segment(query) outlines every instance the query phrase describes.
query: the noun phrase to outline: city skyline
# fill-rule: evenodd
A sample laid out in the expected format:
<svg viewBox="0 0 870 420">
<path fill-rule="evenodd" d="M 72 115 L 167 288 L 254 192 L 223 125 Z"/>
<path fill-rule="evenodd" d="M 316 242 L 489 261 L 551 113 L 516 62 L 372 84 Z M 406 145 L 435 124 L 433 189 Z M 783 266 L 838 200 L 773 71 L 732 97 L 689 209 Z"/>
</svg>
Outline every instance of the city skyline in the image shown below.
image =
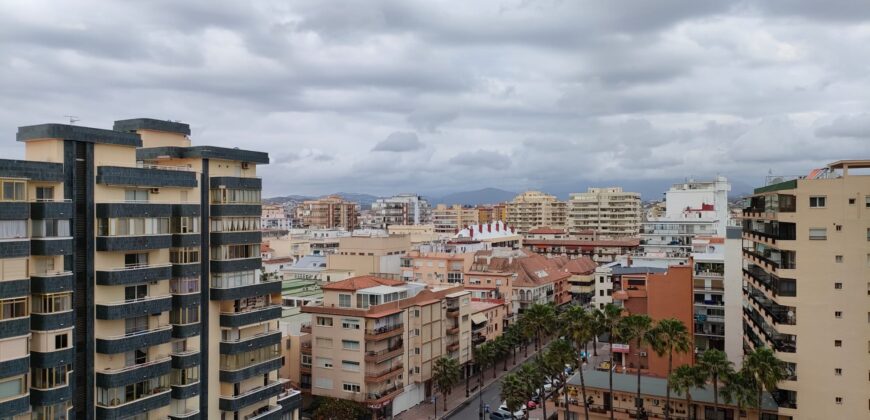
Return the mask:
<svg viewBox="0 0 870 420">
<path fill-rule="evenodd" d="M 152 117 L 181 120 L 192 125 L 194 141 L 230 147 L 238 144 L 272 153 L 272 164 L 263 171 L 265 196 L 355 191 L 385 196 L 406 190 L 434 196 L 492 186 L 518 192 L 531 188 L 567 190 L 631 180 L 709 179 L 718 174 L 753 187 L 768 173 L 795 175 L 861 151 L 870 132 L 866 83 L 867 5 L 841 1 L 820 6 L 808 0 L 777 4 L 749 1 L 726 4 L 659 2 L 650 7 L 519 1 L 478 3 L 459 9 L 429 2 L 380 2 L 332 7 L 316 2 L 251 2 L 187 2 L 183 5 L 153 3 L 132 5 L 21 3 L 0 16 L 5 41 L 2 45 L 0 131 L 11 134 L 20 125 L 68 121 L 71 114 L 83 126 L 108 127 L 114 118 Z M 13 141 L 0 142 L 0 153 L 13 158 L 23 157 Z"/>
</svg>

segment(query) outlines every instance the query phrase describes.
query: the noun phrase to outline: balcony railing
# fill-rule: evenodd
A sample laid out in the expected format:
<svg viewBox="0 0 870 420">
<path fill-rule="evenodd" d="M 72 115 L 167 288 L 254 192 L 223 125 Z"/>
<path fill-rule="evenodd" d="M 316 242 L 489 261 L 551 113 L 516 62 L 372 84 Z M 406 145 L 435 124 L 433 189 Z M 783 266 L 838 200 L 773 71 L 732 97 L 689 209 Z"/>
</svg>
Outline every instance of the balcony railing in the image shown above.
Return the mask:
<svg viewBox="0 0 870 420">
<path fill-rule="evenodd" d="M 403 341 L 399 340 L 397 343 L 392 345 L 385 349 L 377 351 L 367 351 L 364 357 L 366 361 L 378 363 L 384 361 L 402 354 L 404 350 Z"/>
<path fill-rule="evenodd" d="M 391 365 L 389 367 L 377 370 L 366 370 L 365 375 L 367 382 L 373 383 L 380 382 L 384 380 L 393 375 L 401 373 L 403 369 L 403 364 L 400 362 Z"/>
<path fill-rule="evenodd" d="M 371 392 L 366 394 L 366 403 L 371 405 L 375 404 L 382 403 L 398 395 L 402 392 L 403 388 L 403 383 L 397 382 L 390 387 L 384 390 L 376 392 Z"/>
<path fill-rule="evenodd" d="M 160 364 L 169 361 L 171 361 L 171 357 L 167 355 L 160 355 L 154 360 L 147 362 L 123 367 L 119 368 L 107 368 L 99 372 L 101 373 L 106 374 L 116 374 L 133 371 L 139 369 Z"/>
<path fill-rule="evenodd" d="M 367 329 L 365 332 L 365 338 L 368 340 L 377 340 L 386 338 L 401 334 L 404 324 L 402 323 L 396 323 L 396 324 L 384 326 L 372 329 Z"/>
<path fill-rule="evenodd" d="M 311 333 L 312 331 L 312 327 L 310 322 L 305 322 L 301 324 L 300 329 L 301 333 Z"/>
</svg>

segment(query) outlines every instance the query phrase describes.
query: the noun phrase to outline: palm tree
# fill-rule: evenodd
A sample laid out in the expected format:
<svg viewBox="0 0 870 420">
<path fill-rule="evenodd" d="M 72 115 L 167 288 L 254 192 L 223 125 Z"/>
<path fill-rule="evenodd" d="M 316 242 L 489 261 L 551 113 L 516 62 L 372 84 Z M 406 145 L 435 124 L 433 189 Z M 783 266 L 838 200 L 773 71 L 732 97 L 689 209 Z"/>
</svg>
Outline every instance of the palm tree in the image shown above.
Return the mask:
<svg viewBox="0 0 870 420">
<path fill-rule="evenodd" d="M 714 389 L 714 407 L 716 420 L 720 418 L 720 412 L 718 400 L 719 392 L 718 388 L 720 380 L 733 372 L 733 363 L 728 360 L 725 353 L 716 349 L 707 349 L 701 356 L 698 361 L 698 365 L 706 373 L 706 377 L 711 379 Z"/>
<path fill-rule="evenodd" d="M 588 407 L 586 403 L 587 399 L 583 369 L 583 361 L 580 355 L 580 350 L 581 346 L 588 342 L 594 334 L 594 324 L 593 317 L 580 306 L 573 306 L 561 314 L 564 335 L 573 342 L 577 351 L 577 364 L 580 378 L 585 418 L 589 419 Z M 571 418 L 568 413 L 567 392 L 565 393 L 566 403 L 566 418 Z"/>
<path fill-rule="evenodd" d="M 685 394 L 687 400 L 687 404 L 690 420 L 694 419 L 694 409 L 692 405 L 691 389 L 696 388 L 703 389 L 706 384 L 706 372 L 697 366 L 681 365 L 674 370 L 668 377 L 668 388 L 679 394 Z"/>
<path fill-rule="evenodd" d="M 529 344 L 532 338 L 534 338 L 536 332 L 534 327 L 529 320 L 522 316 L 514 325 L 515 325 L 523 342 L 524 350 L 524 357 L 528 357 L 528 350 Z"/>
<path fill-rule="evenodd" d="M 537 364 L 540 366 L 540 370 L 548 377 L 552 378 L 556 377 L 564 387 L 563 389 L 566 401 L 566 414 L 568 409 L 567 400 L 567 375 L 565 371 L 565 364 L 571 364 L 574 360 L 574 351 L 569 341 L 560 339 L 556 339 L 548 348 L 546 352 L 539 359 Z M 542 398 L 543 412 L 545 420 L 546 418 L 546 405 L 547 397 L 545 392 Z"/>
<path fill-rule="evenodd" d="M 622 309 L 608 302 L 600 311 L 600 315 L 601 329 L 609 334 L 608 342 L 609 340 L 609 400 L 604 402 L 609 408 L 610 420 L 614 420 L 613 403 L 613 371 L 614 367 L 613 358 L 613 343 L 616 338 L 617 327 L 623 316 Z"/>
<path fill-rule="evenodd" d="M 636 418 L 640 420 L 641 416 L 641 407 L 637 405 L 641 400 L 641 371 L 640 348 L 647 344 L 651 344 L 655 343 L 654 328 L 652 319 L 648 315 L 640 314 L 634 314 L 626 317 L 621 320 L 619 326 L 619 333 L 622 338 L 626 340 L 635 342 L 635 347 L 638 352 L 637 382 L 636 405 Z"/>
<path fill-rule="evenodd" d="M 473 349 L 475 362 L 478 364 L 479 370 L 479 375 L 481 382 L 481 387 L 483 380 L 483 376 L 485 369 L 489 367 L 494 361 L 494 355 L 491 347 L 489 342 L 480 345 Z"/>
<path fill-rule="evenodd" d="M 531 395 L 539 391 L 542 398 L 544 397 L 543 393 L 542 384 L 544 381 L 545 376 L 544 372 L 537 363 L 526 363 L 521 366 L 517 372 L 517 374 L 527 385 Z M 544 412 L 547 410 L 544 407 Z"/>
<path fill-rule="evenodd" d="M 516 328 L 516 324 L 513 324 L 504 329 L 502 336 L 505 340 L 509 343 L 512 355 L 512 364 L 516 365 L 516 354 L 517 348 L 521 343 L 521 336 L 518 328 Z"/>
<path fill-rule="evenodd" d="M 724 401 L 729 404 L 736 404 L 740 412 L 746 407 L 755 406 L 755 380 L 744 368 L 739 371 L 731 373 L 723 378 L 723 386 L 721 391 Z M 761 414 L 759 410 L 759 419 Z"/>
<path fill-rule="evenodd" d="M 523 317 L 527 320 L 527 324 L 526 328 L 531 329 L 535 340 L 535 349 L 536 351 L 540 350 L 541 340 L 541 335 L 549 333 L 552 329 L 555 323 L 556 319 L 555 311 L 551 305 L 538 304 L 534 304 L 525 312 Z"/>
<path fill-rule="evenodd" d="M 686 325 L 680 320 L 673 318 L 669 318 L 659 321 L 655 329 L 654 333 L 656 337 L 654 349 L 660 357 L 667 353 L 668 357 L 668 377 L 670 377 L 672 370 L 674 352 L 683 353 L 689 352 L 692 348 L 692 340 Z M 670 386 L 668 386 L 666 392 L 665 418 L 670 419 L 671 404 L 670 403 Z"/>
<path fill-rule="evenodd" d="M 755 391 L 757 396 L 756 402 L 760 417 L 763 411 L 763 402 L 762 397 L 764 390 L 771 391 L 777 389 L 777 383 L 787 378 L 788 374 L 785 363 L 777 358 L 772 350 L 766 347 L 758 347 L 745 356 L 742 369 L 748 377 L 752 378 L 752 382 L 755 387 Z"/>
<path fill-rule="evenodd" d="M 510 345 L 507 340 L 503 336 L 499 336 L 492 342 L 494 350 L 496 354 L 496 358 L 501 360 L 503 363 L 503 371 L 507 371 L 507 363 L 508 357 L 511 351 L 510 349 Z"/>
<path fill-rule="evenodd" d="M 440 392 L 441 392 L 444 403 L 444 410 L 447 411 L 447 397 L 451 391 L 461 380 L 461 367 L 456 359 L 449 357 L 441 357 L 436 362 L 433 368 L 432 377 L 433 381 Z"/>
<path fill-rule="evenodd" d="M 598 338 L 599 336 L 608 332 L 607 327 L 605 323 L 604 314 L 602 311 L 595 311 L 590 313 L 590 319 L 592 323 L 593 339 L 593 355 L 597 357 L 598 355 L 597 350 Z"/>
<path fill-rule="evenodd" d="M 318 397 L 316 401 L 317 408 L 313 411 L 313 418 L 316 420 L 340 420 L 354 418 L 360 418 L 364 417 L 367 411 L 361 404 L 350 400 L 325 397 L 322 398 Z"/>
<path fill-rule="evenodd" d="M 519 409 L 524 404 L 528 401 L 530 394 L 527 382 L 514 373 L 509 373 L 503 378 L 500 396 L 505 402 L 509 411 L 513 413 Z"/>
</svg>

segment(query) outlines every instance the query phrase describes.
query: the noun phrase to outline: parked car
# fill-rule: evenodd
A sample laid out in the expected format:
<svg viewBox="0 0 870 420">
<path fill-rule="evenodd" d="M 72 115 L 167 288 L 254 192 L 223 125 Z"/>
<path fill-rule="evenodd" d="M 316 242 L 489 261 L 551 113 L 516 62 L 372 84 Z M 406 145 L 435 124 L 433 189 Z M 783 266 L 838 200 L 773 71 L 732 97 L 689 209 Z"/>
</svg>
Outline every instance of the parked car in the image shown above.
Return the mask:
<svg viewBox="0 0 870 420">
<path fill-rule="evenodd" d="M 520 419 L 525 417 L 526 407 L 522 406 L 521 406 L 519 410 L 513 412 L 514 417 Z M 499 411 L 502 411 L 510 415 L 510 410 L 509 410 L 505 401 L 503 401 L 501 405 L 499 407 Z"/>
<path fill-rule="evenodd" d="M 537 408 L 538 406 L 538 405 L 535 400 L 531 400 L 527 402 L 526 406 L 528 410 L 533 410 Z"/>
<path fill-rule="evenodd" d="M 491 420 L 512 420 L 511 414 L 508 412 L 503 412 L 500 410 L 496 410 L 491 412 L 490 411 L 489 418 Z"/>
</svg>

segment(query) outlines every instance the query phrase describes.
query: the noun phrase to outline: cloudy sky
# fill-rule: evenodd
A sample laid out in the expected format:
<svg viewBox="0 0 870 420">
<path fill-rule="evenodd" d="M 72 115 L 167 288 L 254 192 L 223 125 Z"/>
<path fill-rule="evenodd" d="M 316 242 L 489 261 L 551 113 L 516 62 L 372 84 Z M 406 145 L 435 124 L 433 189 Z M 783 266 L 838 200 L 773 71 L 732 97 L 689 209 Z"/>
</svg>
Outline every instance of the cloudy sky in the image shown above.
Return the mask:
<svg viewBox="0 0 870 420">
<path fill-rule="evenodd" d="M 195 143 L 268 150 L 273 163 L 262 170 L 265 194 L 316 194 L 345 191 L 385 194 L 407 191 L 436 195 L 491 186 L 517 191 L 531 187 L 565 192 L 593 185 L 650 182 L 725 174 L 739 183 L 758 185 L 767 173 L 800 174 L 834 159 L 870 157 L 870 2 L 847 0 L 710 1 L 518 0 L 494 1 L 325 1 L 321 0 L 231 1 L 25 1 L 0 3 L 0 95 L 0 154 L 21 159 L 24 149 L 13 141 L 17 126 L 65 120 L 64 115 L 79 116 L 81 125 L 110 128 L 113 120 L 143 116 L 189 122 Z"/>
</svg>

